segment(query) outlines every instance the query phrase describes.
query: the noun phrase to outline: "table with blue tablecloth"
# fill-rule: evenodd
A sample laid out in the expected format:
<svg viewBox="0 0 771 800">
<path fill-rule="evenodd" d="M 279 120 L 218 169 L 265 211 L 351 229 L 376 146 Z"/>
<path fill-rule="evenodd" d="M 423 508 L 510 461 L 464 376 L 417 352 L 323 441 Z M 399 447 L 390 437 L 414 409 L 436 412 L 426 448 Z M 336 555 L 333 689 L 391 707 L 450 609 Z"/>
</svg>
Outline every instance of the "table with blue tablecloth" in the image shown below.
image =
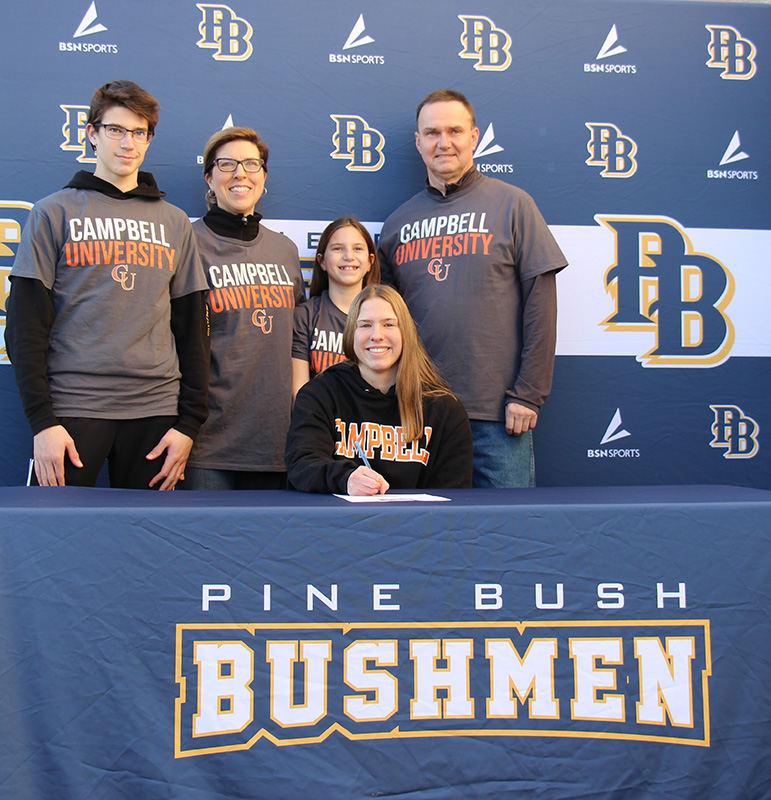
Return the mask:
<svg viewBox="0 0 771 800">
<path fill-rule="evenodd" d="M 104 489 L 0 488 L 0 796 L 22 800 L 42 798 L 358 798 L 381 797 L 420 799 L 522 796 L 537 798 L 757 798 L 771 796 L 768 742 L 771 736 L 771 492 L 748 488 L 707 486 L 431 491 L 439 499 L 352 503 L 342 498 L 287 492 L 138 492 Z"/>
</svg>

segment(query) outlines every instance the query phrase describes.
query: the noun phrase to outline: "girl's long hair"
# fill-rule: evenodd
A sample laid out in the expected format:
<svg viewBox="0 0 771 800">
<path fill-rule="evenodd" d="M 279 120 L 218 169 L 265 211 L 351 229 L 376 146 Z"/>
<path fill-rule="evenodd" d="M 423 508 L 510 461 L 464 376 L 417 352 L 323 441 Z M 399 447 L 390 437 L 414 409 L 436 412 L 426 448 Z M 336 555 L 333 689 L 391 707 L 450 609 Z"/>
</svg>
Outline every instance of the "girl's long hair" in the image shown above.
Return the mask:
<svg viewBox="0 0 771 800">
<path fill-rule="evenodd" d="M 343 349 L 347 358 L 358 365 L 358 359 L 354 351 L 354 334 L 362 303 L 373 298 L 381 298 L 390 304 L 397 319 L 402 338 L 402 353 L 397 365 L 396 390 L 401 421 L 405 441 L 412 442 L 422 436 L 424 423 L 423 410 L 423 398 L 427 396 L 453 395 L 448 386 L 439 374 L 419 338 L 415 324 L 401 295 L 390 286 L 379 284 L 369 284 L 359 293 L 351 304 L 343 334 Z"/>
<path fill-rule="evenodd" d="M 348 226 L 355 228 L 362 236 L 367 246 L 369 255 L 375 257 L 368 273 L 364 277 L 362 287 L 380 282 L 380 266 L 377 251 L 373 239 L 364 225 L 356 217 L 346 216 L 337 219 L 328 225 L 324 230 L 318 242 L 309 289 L 309 297 L 320 296 L 322 292 L 329 289 L 329 280 L 328 273 L 321 268 L 320 261 L 323 257 L 332 236 L 338 229 Z"/>
</svg>

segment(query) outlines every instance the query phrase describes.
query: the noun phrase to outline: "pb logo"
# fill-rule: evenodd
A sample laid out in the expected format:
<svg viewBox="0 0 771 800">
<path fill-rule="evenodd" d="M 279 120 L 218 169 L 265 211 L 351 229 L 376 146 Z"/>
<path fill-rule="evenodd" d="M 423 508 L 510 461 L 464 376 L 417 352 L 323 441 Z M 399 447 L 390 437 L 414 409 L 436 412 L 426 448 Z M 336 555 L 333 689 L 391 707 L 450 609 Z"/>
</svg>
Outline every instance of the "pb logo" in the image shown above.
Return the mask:
<svg viewBox="0 0 771 800">
<path fill-rule="evenodd" d="M 252 322 L 256 327 L 260 328 L 263 334 L 270 334 L 272 331 L 272 325 L 273 315 L 267 315 L 264 309 L 258 309 L 253 312 L 252 318 Z"/>
<path fill-rule="evenodd" d="M 248 21 L 237 16 L 228 6 L 216 4 L 206 4 L 200 3 L 196 6 L 202 13 L 202 20 L 197 27 L 202 38 L 196 43 L 199 48 L 210 48 L 216 51 L 211 57 L 216 60 L 229 61 L 245 61 L 252 55 L 253 48 L 250 40 L 254 30 Z"/>
<path fill-rule="evenodd" d="M 136 273 L 129 273 L 127 265 L 116 265 L 113 269 L 111 275 L 112 279 L 119 283 L 124 291 L 133 291 Z"/>
<path fill-rule="evenodd" d="M 637 143 L 629 137 L 623 135 L 615 125 L 608 123 L 600 123 L 588 122 L 584 123 L 591 133 L 587 146 L 589 157 L 585 163 L 589 165 L 603 168 L 600 174 L 602 178 L 628 178 L 635 174 L 637 167 L 635 156 L 637 152 Z"/>
<path fill-rule="evenodd" d="M 61 150 L 78 152 L 77 161 L 81 163 L 96 163 L 96 157 L 87 155 L 87 146 L 86 127 L 89 110 L 89 106 L 73 105 L 59 105 L 65 115 L 65 119 L 62 129 L 64 140 L 60 146 Z"/>
<path fill-rule="evenodd" d="M 744 415 L 743 411 L 737 406 L 729 405 L 709 405 L 715 416 L 711 429 L 713 436 L 710 446 L 714 448 L 725 448 L 724 458 L 752 458 L 758 452 L 759 446 L 757 439 L 760 425 L 752 418 Z"/>
<path fill-rule="evenodd" d="M 511 44 L 511 38 L 505 30 L 496 27 L 492 20 L 484 16 L 458 15 L 464 26 L 460 39 L 463 49 L 459 52 L 459 57 L 475 60 L 474 69 L 481 71 L 504 71 L 511 65 L 511 56 L 509 51 Z"/>
<path fill-rule="evenodd" d="M 331 119 L 335 121 L 336 128 L 332 138 L 332 142 L 335 148 L 331 154 L 331 158 L 348 160 L 350 163 L 346 165 L 346 169 L 352 171 L 378 171 L 384 163 L 385 158 L 382 152 L 385 142 L 385 138 L 377 129 L 371 128 L 362 117 L 354 115 L 339 115 L 331 114 Z"/>
<path fill-rule="evenodd" d="M 727 80 L 749 80 L 755 75 L 756 69 L 755 59 L 756 47 L 751 41 L 742 37 L 739 31 L 731 26 L 704 25 L 711 35 L 707 48 L 710 58 L 706 63 L 707 67 L 722 69 L 721 78 Z"/>
<path fill-rule="evenodd" d="M 714 367 L 727 360 L 734 342 L 734 328 L 725 311 L 734 293 L 734 278 L 720 261 L 708 255 L 694 252 L 691 242 L 682 227 L 674 220 L 664 217 L 621 216 L 609 217 L 599 215 L 594 218 L 615 234 L 616 262 L 605 275 L 606 288 L 615 301 L 615 312 L 601 323 L 610 331 L 651 331 L 655 336 L 655 347 L 636 358 L 645 367 Z"/>
<path fill-rule="evenodd" d="M 23 201 L 0 201 L 0 364 L 9 364 L 4 342 L 5 322 L 5 316 L 10 288 L 10 282 L 9 277 L 21 237 L 21 233 L 23 225 L 33 204 Z"/>
</svg>

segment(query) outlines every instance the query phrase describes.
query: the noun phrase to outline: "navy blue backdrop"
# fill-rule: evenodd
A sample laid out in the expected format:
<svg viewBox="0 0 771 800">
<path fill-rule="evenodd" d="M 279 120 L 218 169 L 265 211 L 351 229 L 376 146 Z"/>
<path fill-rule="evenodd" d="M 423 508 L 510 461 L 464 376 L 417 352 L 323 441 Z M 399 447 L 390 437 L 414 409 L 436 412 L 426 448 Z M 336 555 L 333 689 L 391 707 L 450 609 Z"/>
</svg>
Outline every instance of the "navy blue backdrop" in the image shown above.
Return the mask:
<svg viewBox="0 0 771 800">
<path fill-rule="evenodd" d="M 326 222 L 345 213 L 357 214 L 376 235 L 386 215 L 421 186 L 425 174 L 413 138 L 415 105 L 428 91 L 449 86 L 465 93 L 475 105 L 481 137 L 476 162 L 486 173 L 521 186 L 534 196 L 572 265 L 559 278 L 560 323 L 555 385 L 535 433 L 540 485 L 723 483 L 768 487 L 771 468 L 760 430 L 768 421 L 771 386 L 771 324 L 764 307 L 769 296 L 769 81 L 764 58 L 770 47 L 768 5 L 746 3 L 471 0 L 442 3 L 289 0 L 279 3 L 232 0 L 229 4 L 138 0 L 72 0 L 12 5 L 4 11 L 0 76 L 5 112 L 0 118 L 0 325 L 19 231 L 33 202 L 60 187 L 80 168 L 91 169 L 92 154 L 84 145 L 85 112 L 95 87 L 114 78 L 133 78 L 163 104 L 160 125 L 145 162 L 171 200 L 196 218 L 204 211 L 200 155 L 208 135 L 229 123 L 256 127 L 271 147 L 268 194 L 260 204 L 269 226 L 291 235 L 307 260 Z M 0 356 L 0 485 L 24 483 L 31 441 L 4 351 Z"/>
</svg>

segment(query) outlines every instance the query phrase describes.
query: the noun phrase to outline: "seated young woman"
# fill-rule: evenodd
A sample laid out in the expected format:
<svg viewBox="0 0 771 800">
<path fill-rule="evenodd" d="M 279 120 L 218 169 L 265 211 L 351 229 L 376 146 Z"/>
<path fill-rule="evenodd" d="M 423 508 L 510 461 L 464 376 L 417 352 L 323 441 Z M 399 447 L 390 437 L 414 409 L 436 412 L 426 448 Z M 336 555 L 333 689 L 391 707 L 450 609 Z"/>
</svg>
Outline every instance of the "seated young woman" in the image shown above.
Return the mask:
<svg viewBox="0 0 771 800">
<path fill-rule="evenodd" d="M 390 286 L 370 284 L 357 295 L 350 307 L 343 335 L 343 349 L 348 361 L 332 365 L 300 389 L 295 401 L 285 454 L 289 485 L 299 491 L 371 496 L 393 489 L 471 488 L 472 464 L 472 437 L 466 410 L 441 379 L 421 344 L 414 323 L 401 296 Z"/>
</svg>

